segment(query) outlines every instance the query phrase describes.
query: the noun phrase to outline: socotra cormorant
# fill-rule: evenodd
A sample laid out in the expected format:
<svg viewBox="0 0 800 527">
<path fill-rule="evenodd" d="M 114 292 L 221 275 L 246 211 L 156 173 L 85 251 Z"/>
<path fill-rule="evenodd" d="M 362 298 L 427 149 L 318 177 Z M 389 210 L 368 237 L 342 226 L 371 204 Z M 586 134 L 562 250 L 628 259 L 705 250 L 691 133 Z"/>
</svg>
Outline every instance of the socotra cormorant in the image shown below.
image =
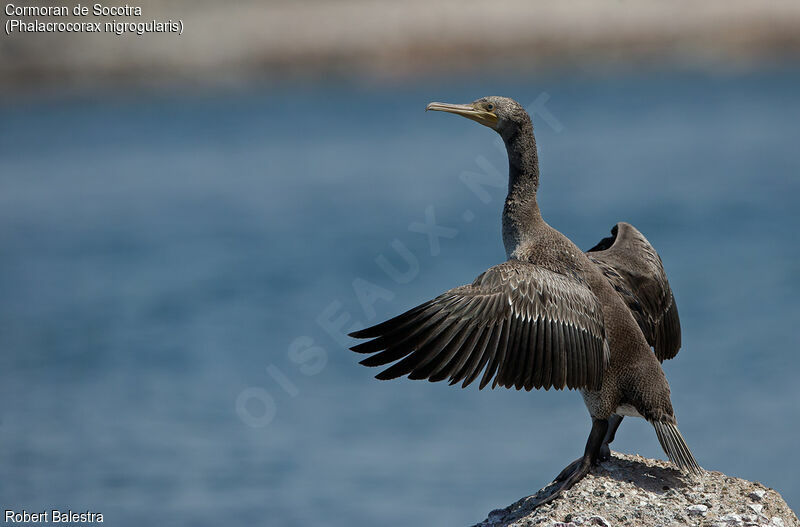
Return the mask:
<svg viewBox="0 0 800 527">
<path fill-rule="evenodd" d="M 481 273 L 472 284 L 457 287 L 390 320 L 351 334 L 355 338 L 372 339 L 351 348 L 358 353 L 372 354 L 360 363 L 369 367 L 395 363 L 377 375 L 377 379 L 391 379 L 406 375 L 411 379 L 445 380 L 466 387 L 483 373 L 479 385 L 482 390 L 491 380 L 493 387 L 579 389 L 593 421 L 584 455 L 565 468 L 555 479 L 555 490 L 535 505 L 549 502 L 584 477 L 595 463 L 610 456 L 609 446 L 624 415 L 642 417 L 653 425 L 659 441 L 670 460 L 682 470 L 697 473 L 702 472 L 677 428 L 669 386 L 659 362 L 674 357 L 681 346 L 678 311 L 659 256 L 644 236 L 628 223 L 617 223 L 611 235 L 585 253 L 542 219 L 536 197 L 539 181 L 538 158 L 531 119 L 522 106 L 510 98 L 490 96 L 465 105 L 430 103 L 426 109 L 458 114 L 495 130 L 504 140 L 509 160 L 509 189 L 502 216 L 503 240 L 508 260 Z"/>
</svg>

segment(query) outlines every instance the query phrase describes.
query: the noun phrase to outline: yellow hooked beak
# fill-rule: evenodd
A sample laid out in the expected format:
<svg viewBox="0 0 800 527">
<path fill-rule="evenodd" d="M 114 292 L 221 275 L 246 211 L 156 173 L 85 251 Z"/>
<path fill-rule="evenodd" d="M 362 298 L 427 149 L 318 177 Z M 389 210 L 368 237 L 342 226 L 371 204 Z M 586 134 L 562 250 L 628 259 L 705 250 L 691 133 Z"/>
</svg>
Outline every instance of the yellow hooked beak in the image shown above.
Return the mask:
<svg viewBox="0 0 800 527">
<path fill-rule="evenodd" d="M 456 104 L 432 102 L 426 107 L 426 111 L 430 110 L 435 111 L 442 111 L 463 116 L 491 128 L 495 127 L 498 121 L 497 115 L 490 111 L 476 107 L 472 104 Z"/>
</svg>

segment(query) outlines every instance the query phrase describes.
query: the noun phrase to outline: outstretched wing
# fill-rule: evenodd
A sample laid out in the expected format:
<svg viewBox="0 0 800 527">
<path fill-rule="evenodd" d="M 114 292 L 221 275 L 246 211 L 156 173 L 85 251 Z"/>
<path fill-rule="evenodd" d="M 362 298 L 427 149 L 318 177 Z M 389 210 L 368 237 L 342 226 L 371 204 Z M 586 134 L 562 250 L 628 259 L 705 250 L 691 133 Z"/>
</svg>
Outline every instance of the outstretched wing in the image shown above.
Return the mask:
<svg viewBox="0 0 800 527">
<path fill-rule="evenodd" d="M 483 371 L 481 389 L 494 377 L 493 386 L 524 388 L 580 388 L 599 389 L 608 354 L 600 303 L 589 288 L 577 279 L 551 272 L 529 263 L 511 259 L 484 272 L 471 284 L 455 288 L 396 317 L 375 326 L 352 333 L 352 337 L 373 339 L 351 348 L 356 352 L 374 354 L 360 362 L 367 366 L 380 366 L 399 361 L 377 375 L 377 379 L 390 379 L 406 375 L 411 379 L 448 380 L 453 384 L 463 381 L 462 387 L 469 385 Z"/>
<path fill-rule="evenodd" d="M 628 223 L 620 222 L 611 230 L 612 236 L 604 239 L 586 253 L 589 258 L 600 267 L 607 278 L 627 303 L 633 315 L 649 343 L 654 349 L 657 358 L 661 361 L 675 357 L 681 347 L 681 329 L 677 307 L 659 255 L 648 241 L 638 230 Z"/>
</svg>

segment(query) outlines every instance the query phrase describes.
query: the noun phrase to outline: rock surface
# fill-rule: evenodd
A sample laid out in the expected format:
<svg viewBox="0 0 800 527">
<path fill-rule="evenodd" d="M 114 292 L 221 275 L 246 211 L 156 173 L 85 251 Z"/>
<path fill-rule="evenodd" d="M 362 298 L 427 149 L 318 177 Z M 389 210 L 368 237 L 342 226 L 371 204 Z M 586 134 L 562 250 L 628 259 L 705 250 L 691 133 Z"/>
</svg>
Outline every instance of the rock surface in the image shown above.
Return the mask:
<svg viewBox="0 0 800 527">
<path fill-rule="evenodd" d="M 531 506 L 532 498 L 548 495 L 552 490 L 551 486 L 546 487 L 533 496 L 524 498 L 506 508 L 492 511 L 487 518 L 475 527 L 525 527 L 529 526 L 558 527 L 600 526 L 605 527 L 627 526 L 668 527 L 686 525 L 708 527 L 743 527 L 747 526 L 800 527 L 800 522 L 778 492 L 758 483 L 727 476 L 719 472 L 707 471 L 701 476 L 683 475 L 667 462 L 614 453 L 612 459 L 599 465 L 590 474 L 561 497 L 535 510 Z"/>
</svg>

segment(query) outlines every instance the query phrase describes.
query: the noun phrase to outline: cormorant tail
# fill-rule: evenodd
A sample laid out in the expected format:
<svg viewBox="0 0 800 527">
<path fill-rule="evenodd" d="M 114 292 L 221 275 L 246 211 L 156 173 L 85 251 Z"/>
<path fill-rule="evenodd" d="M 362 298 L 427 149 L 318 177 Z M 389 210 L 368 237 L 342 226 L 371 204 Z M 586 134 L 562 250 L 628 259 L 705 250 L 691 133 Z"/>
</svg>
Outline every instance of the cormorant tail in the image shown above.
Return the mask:
<svg viewBox="0 0 800 527">
<path fill-rule="evenodd" d="M 703 470 L 696 461 L 680 432 L 675 424 L 658 421 L 652 421 L 651 423 L 655 429 L 660 444 L 672 463 L 678 466 L 681 470 L 697 474 L 702 474 Z"/>
</svg>

